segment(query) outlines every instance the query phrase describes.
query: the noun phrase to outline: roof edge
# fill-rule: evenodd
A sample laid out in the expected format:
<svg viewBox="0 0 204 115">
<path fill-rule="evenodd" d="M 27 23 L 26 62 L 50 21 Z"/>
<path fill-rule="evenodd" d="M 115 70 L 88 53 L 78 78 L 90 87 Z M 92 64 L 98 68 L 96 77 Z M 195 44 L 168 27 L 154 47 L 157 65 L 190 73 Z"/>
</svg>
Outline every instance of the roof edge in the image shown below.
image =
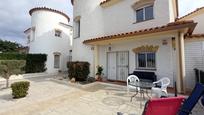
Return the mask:
<svg viewBox="0 0 204 115">
<path fill-rule="evenodd" d="M 69 23 L 70 19 L 68 15 L 63 12 L 53 9 L 45 7 L 34 7 L 36 8 L 32 8 L 29 12 L 29 13 L 32 17 L 32 13 L 36 11 L 43 10 L 52 12 L 60 14 L 67 18 L 67 19 Z"/>
<path fill-rule="evenodd" d="M 31 30 L 31 28 L 27 28 L 29 29 L 24 30 L 24 34 L 25 33 L 30 30 Z"/>
<path fill-rule="evenodd" d="M 196 22 L 195 24 L 193 20 L 189 20 L 187 21 L 180 21 L 169 23 L 165 25 L 157 27 L 155 27 L 139 30 L 134 31 L 130 32 L 122 33 L 111 35 L 109 35 L 101 37 L 94 38 L 88 39 L 83 41 L 84 44 L 88 44 L 94 42 L 106 40 L 121 38 L 125 37 L 129 37 L 138 35 L 149 34 L 157 32 L 171 31 L 172 30 L 185 28 L 189 28 L 189 29 L 186 35 L 191 35 L 194 29 L 197 24 Z"/>
<path fill-rule="evenodd" d="M 176 19 L 177 21 L 182 20 L 200 11 L 204 9 L 204 5 L 203 7 L 198 8 L 195 10 L 181 17 Z"/>
</svg>

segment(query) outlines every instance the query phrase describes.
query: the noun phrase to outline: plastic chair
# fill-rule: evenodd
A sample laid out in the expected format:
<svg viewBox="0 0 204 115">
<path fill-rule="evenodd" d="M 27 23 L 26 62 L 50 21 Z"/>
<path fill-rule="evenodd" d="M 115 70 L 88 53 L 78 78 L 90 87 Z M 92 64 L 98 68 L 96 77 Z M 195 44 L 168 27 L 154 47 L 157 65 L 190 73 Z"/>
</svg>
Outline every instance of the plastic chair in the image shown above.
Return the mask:
<svg viewBox="0 0 204 115">
<path fill-rule="evenodd" d="M 152 83 L 156 86 L 158 84 L 162 85 L 159 87 L 153 87 L 152 89 L 152 93 L 158 94 L 157 95 L 158 99 L 159 98 L 163 96 L 166 96 L 164 97 L 168 96 L 167 88 L 170 83 L 170 79 L 166 77 L 164 78 L 163 78 L 155 82 Z"/>
<path fill-rule="evenodd" d="M 180 107 L 181 107 L 183 100 L 184 102 L 185 97 L 173 97 L 169 98 L 161 98 L 157 99 L 159 98 L 152 99 L 147 102 L 145 106 L 145 108 L 143 112 L 143 115 L 177 115 L 177 111 L 178 112 Z"/>
<path fill-rule="evenodd" d="M 135 83 L 135 85 L 140 81 L 138 77 L 134 75 L 130 75 L 127 79 L 127 89 L 128 95 L 131 89 L 136 90 L 137 93 L 138 91 L 139 93 L 140 89 L 141 88 L 133 86 Z M 131 86 L 131 84 L 132 84 L 132 85 Z"/>
<path fill-rule="evenodd" d="M 204 93 L 204 85 L 197 83 L 194 89 L 189 97 L 185 100 L 184 101 L 184 97 L 174 97 L 166 98 L 152 99 L 147 102 L 144 110 L 143 115 L 187 115 L 191 114 L 192 109 L 193 109 L 198 102 L 201 97 Z"/>
</svg>

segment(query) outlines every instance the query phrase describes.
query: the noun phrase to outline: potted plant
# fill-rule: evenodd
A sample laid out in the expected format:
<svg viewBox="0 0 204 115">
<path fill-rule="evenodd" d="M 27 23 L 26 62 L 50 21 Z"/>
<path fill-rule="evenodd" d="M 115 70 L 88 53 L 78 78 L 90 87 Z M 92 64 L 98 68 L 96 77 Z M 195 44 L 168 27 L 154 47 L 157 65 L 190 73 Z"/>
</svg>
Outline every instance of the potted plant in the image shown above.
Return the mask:
<svg viewBox="0 0 204 115">
<path fill-rule="evenodd" d="M 103 68 L 103 67 L 99 65 L 97 67 L 97 71 L 95 79 L 98 81 L 102 81 L 102 76 L 103 72 L 102 74 Z"/>
</svg>

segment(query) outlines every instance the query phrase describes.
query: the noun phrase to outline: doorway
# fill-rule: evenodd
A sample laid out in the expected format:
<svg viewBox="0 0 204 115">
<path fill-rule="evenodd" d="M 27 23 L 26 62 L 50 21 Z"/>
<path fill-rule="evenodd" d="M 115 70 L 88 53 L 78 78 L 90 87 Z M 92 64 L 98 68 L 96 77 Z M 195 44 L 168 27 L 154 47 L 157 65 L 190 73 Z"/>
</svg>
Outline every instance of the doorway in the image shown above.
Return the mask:
<svg viewBox="0 0 204 115">
<path fill-rule="evenodd" d="M 107 70 L 108 68 L 107 72 L 108 78 L 110 80 L 125 81 L 126 81 L 127 77 L 128 77 L 129 69 L 129 52 L 127 51 L 119 51 L 117 52 L 108 52 L 107 55 L 107 67 L 108 65 Z"/>
</svg>

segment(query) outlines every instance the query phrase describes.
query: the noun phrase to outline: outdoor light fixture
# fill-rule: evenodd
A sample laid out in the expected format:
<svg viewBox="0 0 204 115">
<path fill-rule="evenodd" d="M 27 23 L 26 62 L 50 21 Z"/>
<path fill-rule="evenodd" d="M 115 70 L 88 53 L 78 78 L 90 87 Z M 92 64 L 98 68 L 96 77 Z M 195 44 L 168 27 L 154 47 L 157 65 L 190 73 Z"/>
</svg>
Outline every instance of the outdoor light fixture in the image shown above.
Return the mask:
<svg viewBox="0 0 204 115">
<path fill-rule="evenodd" d="M 108 49 L 108 51 L 111 51 L 112 50 L 111 45 L 112 44 L 109 44 Z"/>
<path fill-rule="evenodd" d="M 91 50 L 94 50 L 94 47 L 92 45 Z"/>
<path fill-rule="evenodd" d="M 169 44 L 168 43 L 168 41 L 166 40 L 162 40 L 162 44 L 165 45 Z"/>
</svg>

